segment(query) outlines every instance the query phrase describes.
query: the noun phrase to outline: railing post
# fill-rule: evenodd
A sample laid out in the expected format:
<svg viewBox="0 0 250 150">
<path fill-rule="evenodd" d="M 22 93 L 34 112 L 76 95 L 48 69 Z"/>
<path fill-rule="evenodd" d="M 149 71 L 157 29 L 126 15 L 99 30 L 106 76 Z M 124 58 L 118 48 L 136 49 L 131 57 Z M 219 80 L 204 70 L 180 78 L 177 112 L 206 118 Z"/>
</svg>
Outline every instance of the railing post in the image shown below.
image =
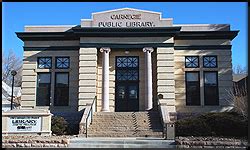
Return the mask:
<svg viewBox="0 0 250 150">
<path fill-rule="evenodd" d="M 86 135 L 86 139 L 87 137 L 87 129 L 88 119 L 86 119 L 86 129 L 85 127 Z"/>
<path fill-rule="evenodd" d="M 175 124 L 173 122 L 170 122 L 166 123 L 166 139 L 169 140 L 174 140 L 175 138 Z"/>
<path fill-rule="evenodd" d="M 89 110 L 87 114 L 86 121 L 86 130 L 85 128 L 86 132 L 85 131 L 86 134 L 86 139 L 88 136 L 88 120 L 90 116 L 91 118 L 90 119 L 90 123 L 92 123 L 93 119 L 93 114 L 96 109 L 95 104 L 96 106 L 96 97 L 97 99 L 96 95 L 92 103 L 90 104 L 91 103 L 87 103 L 87 106 L 90 106 Z"/>
</svg>

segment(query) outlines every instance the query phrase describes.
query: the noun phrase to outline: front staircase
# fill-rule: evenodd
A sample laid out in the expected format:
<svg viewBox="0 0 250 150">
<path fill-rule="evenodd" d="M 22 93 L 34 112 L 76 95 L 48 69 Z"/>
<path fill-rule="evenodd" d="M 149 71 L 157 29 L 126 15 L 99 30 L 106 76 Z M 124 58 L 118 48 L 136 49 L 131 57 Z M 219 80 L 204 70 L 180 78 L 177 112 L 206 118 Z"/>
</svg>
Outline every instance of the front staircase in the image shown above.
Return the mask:
<svg viewBox="0 0 250 150">
<path fill-rule="evenodd" d="M 95 112 L 93 116 L 93 120 L 88 129 L 88 137 L 154 137 L 161 138 L 163 134 L 163 132 L 162 134 L 163 129 L 158 111 L 146 111 L 144 112 Z"/>
</svg>

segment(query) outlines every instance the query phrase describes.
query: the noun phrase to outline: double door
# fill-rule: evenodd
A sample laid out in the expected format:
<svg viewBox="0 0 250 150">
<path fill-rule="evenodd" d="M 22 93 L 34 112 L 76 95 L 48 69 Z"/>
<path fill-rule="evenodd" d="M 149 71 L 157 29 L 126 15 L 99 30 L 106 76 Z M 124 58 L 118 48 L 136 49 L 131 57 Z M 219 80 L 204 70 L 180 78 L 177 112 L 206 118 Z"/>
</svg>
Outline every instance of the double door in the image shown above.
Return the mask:
<svg viewBox="0 0 250 150">
<path fill-rule="evenodd" d="M 116 111 L 138 111 L 139 105 L 139 98 L 138 83 L 131 83 L 127 82 L 129 83 L 120 83 L 116 86 L 117 90 L 116 95 L 116 102 L 115 107 Z"/>
<path fill-rule="evenodd" d="M 139 111 L 139 57 L 135 56 L 117 56 L 116 59 L 116 70 L 115 99 L 115 110 L 116 112 L 127 111 Z"/>
</svg>

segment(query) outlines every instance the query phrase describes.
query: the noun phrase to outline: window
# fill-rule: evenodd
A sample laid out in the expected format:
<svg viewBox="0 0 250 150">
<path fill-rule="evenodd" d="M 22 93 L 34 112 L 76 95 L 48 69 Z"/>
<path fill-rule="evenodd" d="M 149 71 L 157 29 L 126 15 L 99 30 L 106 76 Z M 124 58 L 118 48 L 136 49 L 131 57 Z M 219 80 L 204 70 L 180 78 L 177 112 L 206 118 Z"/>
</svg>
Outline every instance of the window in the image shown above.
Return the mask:
<svg viewBox="0 0 250 150">
<path fill-rule="evenodd" d="M 204 72 L 204 102 L 205 100 L 204 104 L 207 105 L 219 105 L 218 87 L 218 73 L 216 72 Z"/>
<path fill-rule="evenodd" d="M 70 58 L 68 57 L 56 57 L 56 68 L 59 69 L 68 69 L 70 64 Z"/>
<path fill-rule="evenodd" d="M 36 105 L 39 106 L 49 106 L 50 104 L 50 98 L 51 82 L 51 74 L 49 73 L 38 73 L 37 84 L 36 102 Z"/>
<path fill-rule="evenodd" d="M 199 72 L 186 72 L 186 105 L 200 105 L 200 85 Z"/>
<path fill-rule="evenodd" d="M 132 68 L 138 67 L 138 57 L 124 57 L 120 56 L 122 57 L 117 57 L 116 67 L 117 66 L 119 68 L 127 67 Z"/>
<path fill-rule="evenodd" d="M 38 68 L 41 69 L 50 69 L 52 65 L 52 58 L 50 57 L 38 57 Z"/>
<path fill-rule="evenodd" d="M 123 56 L 118 56 L 120 57 L 116 57 L 116 79 L 119 81 L 127 81 L 125 80 L 135 81 L 139 80 L 139 58 L 136 56 L 129 56 L 131 57 Z"/>
<path fill-rule="evenodd" d="M 55 96 L 54 106 L 68 106 L 69 100 L 69 73 L 61 72 L 56 72 L 55 75 L 55 87 L 54 98 Z"/>
<path fill-rule="evenodd" d="M 188 68 L 198 68 L 199 66 L 199 57 L 197 56 L 186 56 L 185 59 L 185 67 Z"/>
<path fill-rule="evenodd" d="M 217 66 L 217 56 L 204 56 L 203 59 L 203 67 L 208 68 L 216 68 Z"/>
</svg>

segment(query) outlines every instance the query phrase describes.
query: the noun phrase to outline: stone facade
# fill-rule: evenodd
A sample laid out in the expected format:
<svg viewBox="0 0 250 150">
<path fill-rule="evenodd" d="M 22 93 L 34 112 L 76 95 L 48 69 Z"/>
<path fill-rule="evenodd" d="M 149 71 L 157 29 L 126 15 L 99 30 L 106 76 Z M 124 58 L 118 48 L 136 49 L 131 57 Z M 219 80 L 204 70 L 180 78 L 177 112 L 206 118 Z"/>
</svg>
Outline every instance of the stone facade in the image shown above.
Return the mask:
<svg viewBox="0 0 250 150">
<path fill-rule="evenodd" d="M 227 96 L 227 91 L 232 88 L 232 54 L 231 49 L 226 49 L 220 50 L 222 49 L 194 50 L 186 50 L 178 50 L 174 51 L 174 55 L 175 69 L 174 73 L 175 77 L 175 98 L 177 110 L 179 112 L 197 112 L 222 111 L 228 109 L 225 107 L 230 105 L 228 101 L 226 100 Z M 201 106 L 186 106 L 186 98 L 185 77 L 185 71 L 200 71 L 200 85 L 201 89 L 200 90 Z M 219 106 L 204 106 L 204 78 L 203 71 L 214 71 L 218 72 L 218 77 L 219 99 Z M 185 44 L 192 45 L 201 45 L 205 43 L 207 45 L 230 45 L 230 40 L 179 40 L 175 41 L 176 45 L 181 45 Z M 217 55 L 217 60 L 218 68 L 204 68 L 202 64 L 203 64 L 203 56 L 208 55 Z M 199 60 L 200 68 L 185 68 L 185 56 L 195 56 L 193 55 L 199 56 Z"/>
<path fill-rule="evenodd" d="M 96 86 L 97 72 L 97 49 L 95 48 L 80 48 L 79 53 L 79 88 L 78 99 L 79 97 L 78 104 L 78 109 L 79 111 L 82 110 L 87 103 L 92 103 L 93 99 L 96 95 L 97 90 Z"/>
<path fill-rule="evenodd" d="M 163 97 L 159 100 L 161 105 L 167 106 L 168 112 L 198 112 L 223 111 L 227 109 L 229 105 L 226 100 L 227 90 L 232 87 L 232 61 L 231 42 L 239 31 L 230 31 L 230 25 L 219 24 L 195 25 L 173 25 L 172 18 L 162 19 L 160 13 L 125 8 L 106 12 L 94 13 L 92 20 L 81 19 L 81 25 L 75 26 L 25 26 L 25 32 L 17 33 L 18 37 L 24 41 L 23 75 L 21 105 L 23 109 L 50 109 L 52 113 L 68 113 L 79 112 L 85 109 L 86 105 L 91 103 L 96 95 L 97 97 L 97 111 L 101 111 L 104 104 L 108 105 L 109 111 L 114 112 L 116 103 L 115 94 L 115 56 L 139 56 L 139 111 L 144 111 L 147 109 L 145 105 L 150 102 L 154 108 L 158 105 L 158 97 L 160 93 Z M 186 106 L 185 71 L 200 71 L 200 96 L 201 102 L 200 106 Z M 214 71 L 218 72 L 219 105 L 215 106 L 204 106 L 204 84 L 203 71 Z M 69 72 L 69 106 L 54 106 L 54 96 L 55 72 Z M 36 106 L 37 72 L 51 72 L 51 91 L 50 106 Z M 65 56 L 70 57 L 70 68 L 63 70 L 54 68 L 56 56 Z M 52 57 L 52 69 L 37 69 L 37 57 Z M 217 55 L 217 68 L 203 68 L 203 61 L 202 57 L 209 55 Z M 200 68 L 185 68 L 185 56 L 194 56 L 198 56 Z M 115 15 L 121 15 L 121 25 L 113 26 L 106 26 L 100 25 L 100 22 L 112 22 L 119 25 L 119 19 L 114 19 Z M 109 65 L 104 65 L 102 48 L 109 48 L 110 52 L 107 55 Z M 109 85 L 103 84 L 103 66 L 108 68 L 108 79 L 105 79 Z M 134 22 L 138 21 L 147 26 L 140 26 L 129 27 L 123 24 Z M 148 47 L 154 49 L 148 58 L 144 52 L 143 49 Z M 146 22 L 152 22 L 153 26 L 146 25 Z M 104 90 L 103 85 L 109 88 Z M 108 89 L 108 93 L 102 92 Z M 145 81 L 153 82 L 151 84 Z"/>
</svg>

